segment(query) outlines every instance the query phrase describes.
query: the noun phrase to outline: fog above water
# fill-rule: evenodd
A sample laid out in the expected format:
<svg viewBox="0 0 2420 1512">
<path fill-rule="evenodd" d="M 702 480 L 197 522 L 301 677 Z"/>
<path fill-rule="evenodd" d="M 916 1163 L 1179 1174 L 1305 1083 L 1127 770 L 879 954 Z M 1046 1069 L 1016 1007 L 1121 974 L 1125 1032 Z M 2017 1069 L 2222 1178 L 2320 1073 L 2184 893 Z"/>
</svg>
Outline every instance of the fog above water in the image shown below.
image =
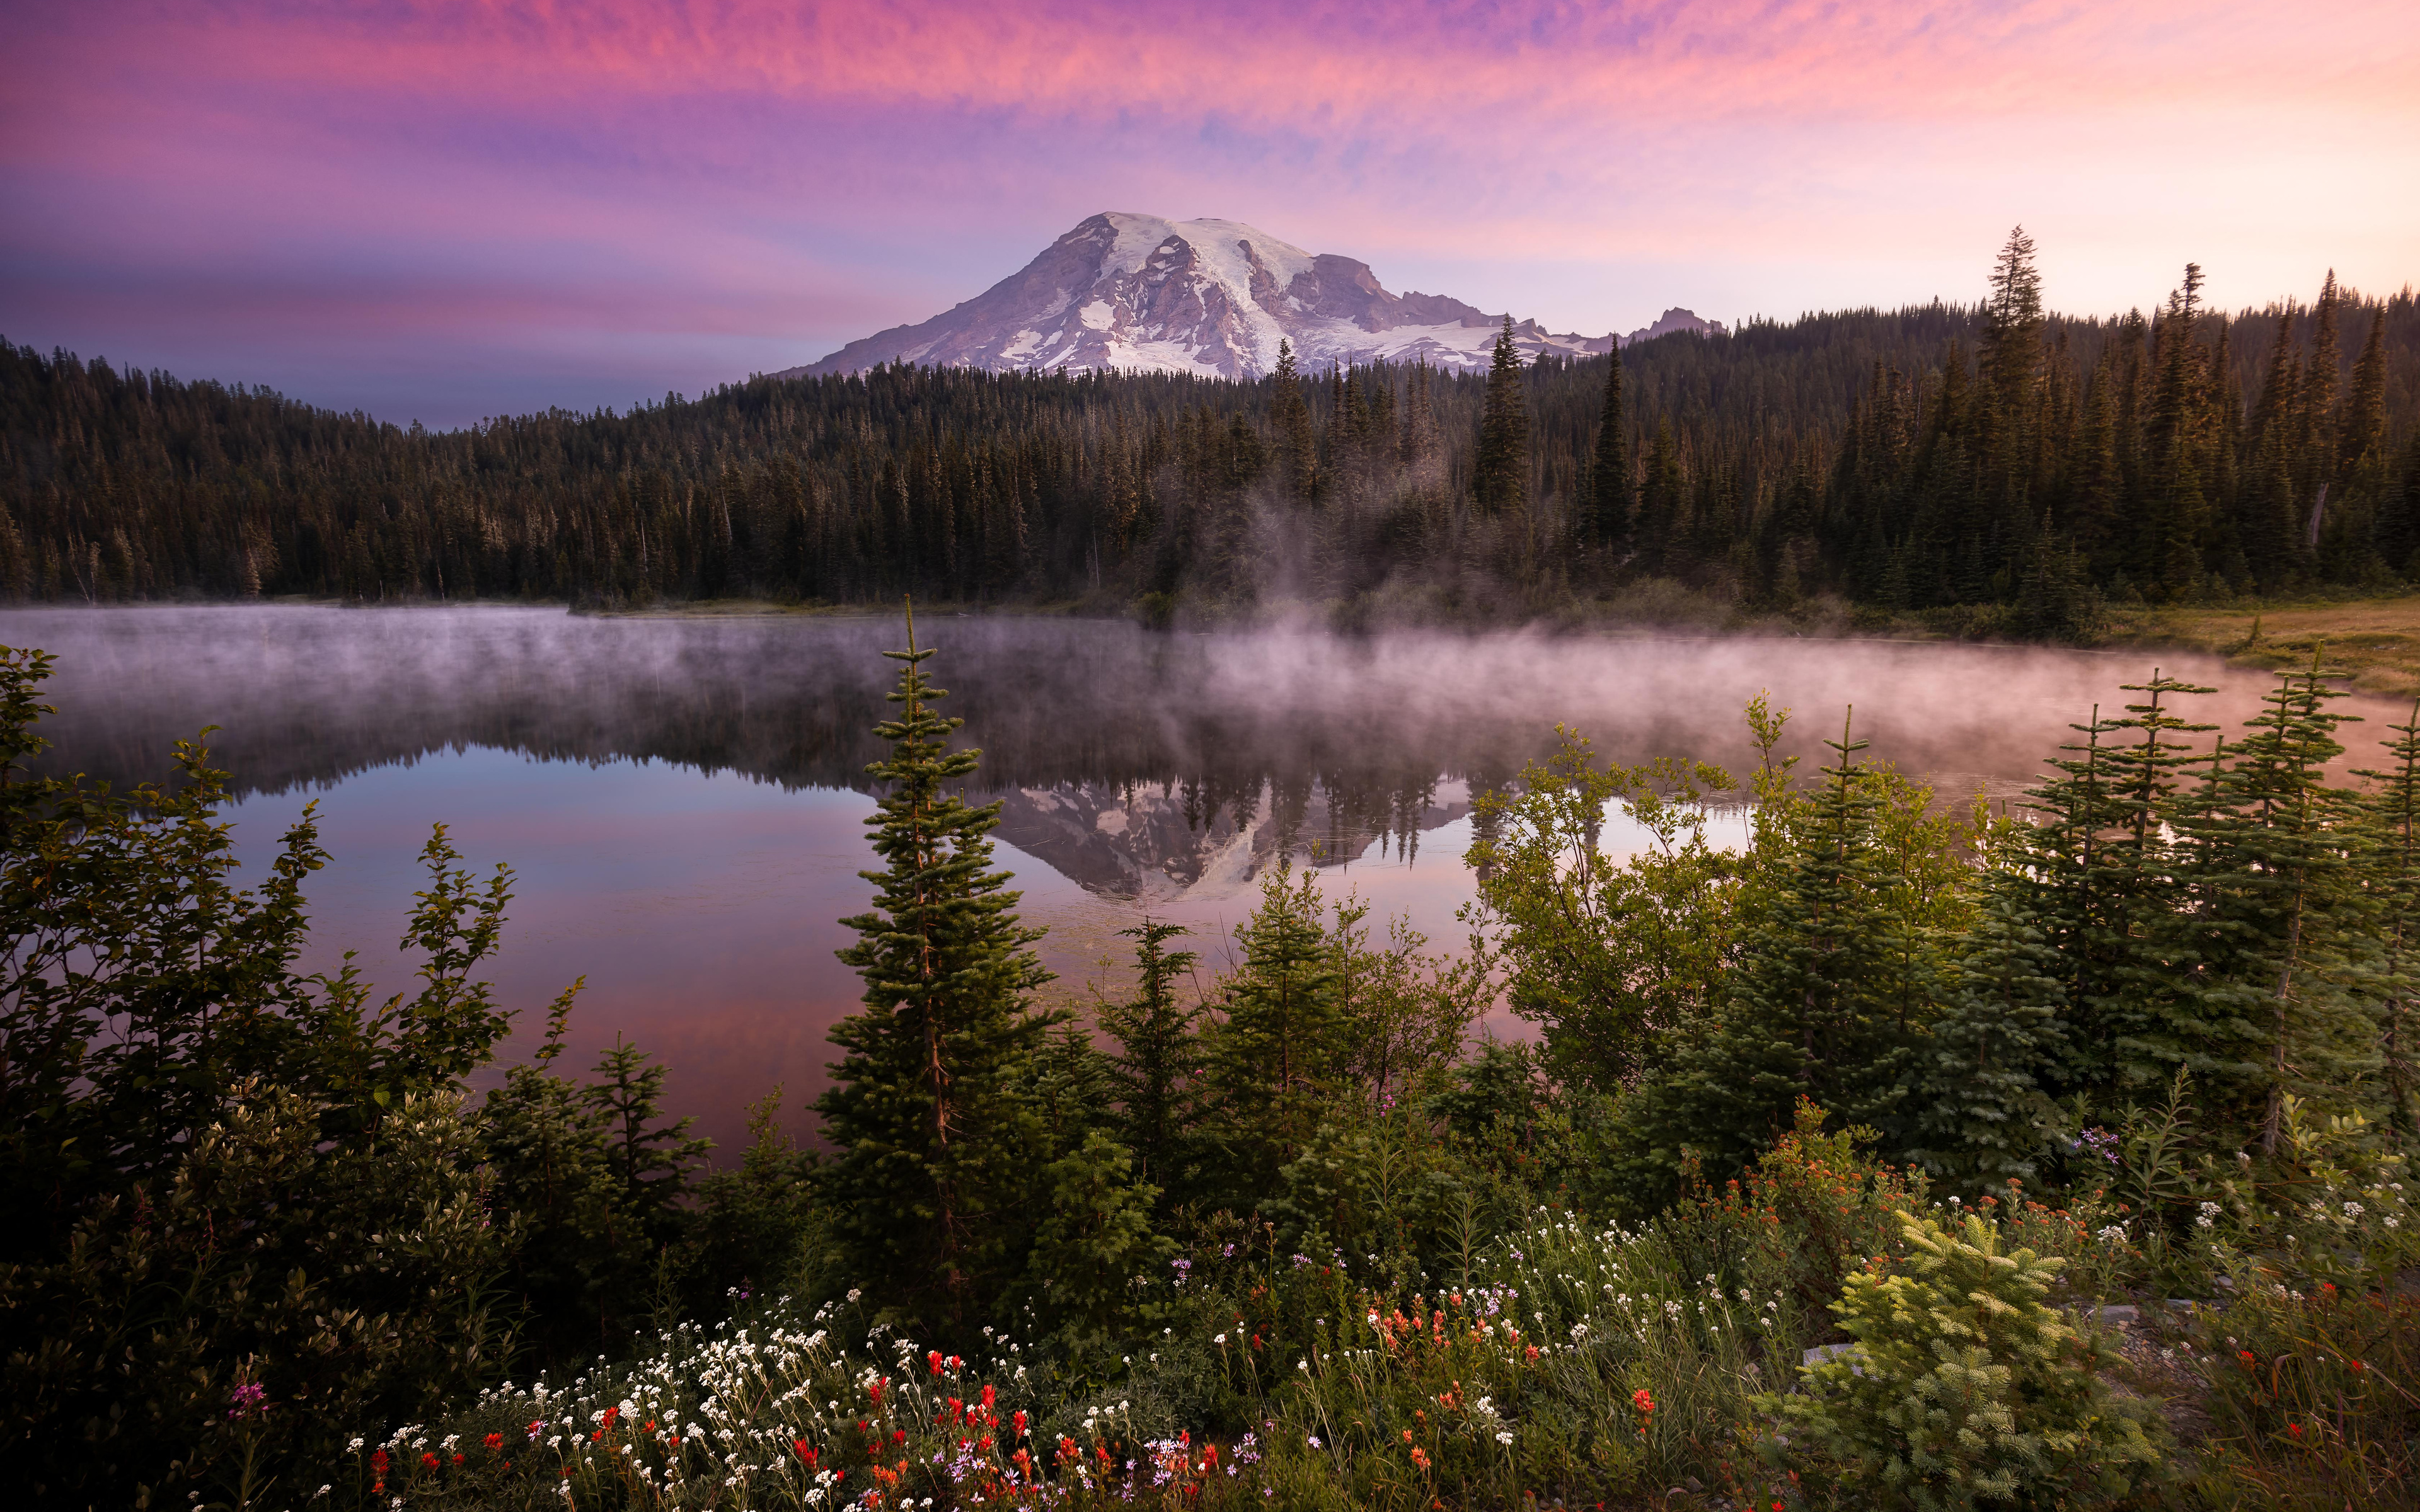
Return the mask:
<svg viewBox="0 0 2420 1512">
<path fill-rule="evenodd" d="M 233 773 L 235 834 L 248 877 L 314 798 L 333 864 L 311 880 L 312 970 L 358 947 L 366 974 L 390 991 L 409 983 L 413 964 L 395 949 L 430 823 L 446 822 L 470 865 L 513 864 L 519 889 L 493 977 L 504 1005 L 535 1011 L 576 975 L 590 982 L 573 1023 L 575 1057 L 628 1035 L 672 1066 L 671 1096 L 729 1151 L 740 1138 L 741 1104 L 783 1082 L 793 1112 L 821 1086 L 830 1024 L 854 1008 L 859 983 L 832 956 L 867 898 L 866 779 L 904 632 L 897 617 L 576 617 L 557 609 L 345 609 L 269 606 L 0 612 L 0 642 L 54 653 L 46 766 L 126 783 L 168 776 L 170 743 L 213 723 L 212 763 Z M 1212 965 L 1280 855 L 1317 861 L 1333 894 L 1357 888 L 1379 919 L 1404 914 L 1443 949 L 1461 945 L 1471 792 L 1507 783 L 1569 723 L 1618 758 L 1699 757 L 1743 773 L 1752 758 L 1741 708 L 1760 689 L 1795 711 L 1785 749 L 1819 764 L 1850 703 L 1869 755 L 1931 779 L 1945 799 L 2018 797 L 2097 702 L 2114 715 L 2153 667 L 2225 688 L 2193 713 L 2235 730 L 2268 683 L 2198 657 L 1888 642 L 1449 633 L 1166 635 L 1117 623 L 947 617 L 918 623 L 962 740 L 985 751 L 976 789 L 1005 803 L 999 838 L 1063 998 L 1078 999 L 1143 911 L 1187 925 Z M 2402 707 L 2348 700 L 2371 723 L 2344 732 L 2363 765 Z"/>
<path fill-rule="evenodd" d="M 2113 710 L 2155 664 L 2223 688 L 2198 707 L 2230 727 L 2254 711 L 2265 681 L 2200 656 L 1878 641 L 1399 632 L 1360 639 L 1312 633 L 1163 634 L 1115 622 L 927 617 L 919 638 L 940 652 L 929 668 L 985 758 L 980 787 L 1193 784 L 1233 793 L 1255 779 L 1390 787 L 1412 774 L 1497 779 L 1543 748 L 1559 720 L 1621 756 L 1681 755 L 1739 764 L 1748 752 L 1740 709 L 1761 688 L 1795 712 L 1789 748 L 1817 758 L 1852 702 L 1873 757 L 1951 782 L 2014 793 L 2095 703 Z M 0 638 L 58 656 L 48 732 L 65 764 L 120 782 L 163 773 L 167 741 L 217 723 L 211 746 L 240 792 L 279 791 L 447 748 L 487 745 L 556 761 L 650 757 L 800 787 L 861 787 L 896 667 L 878 654 L 905 643 L 899 617 L 594 618 L 537 608 L 347 610 L 294 606 L 122 609 L 27 609 L 0 613 Z"/>
</svg>

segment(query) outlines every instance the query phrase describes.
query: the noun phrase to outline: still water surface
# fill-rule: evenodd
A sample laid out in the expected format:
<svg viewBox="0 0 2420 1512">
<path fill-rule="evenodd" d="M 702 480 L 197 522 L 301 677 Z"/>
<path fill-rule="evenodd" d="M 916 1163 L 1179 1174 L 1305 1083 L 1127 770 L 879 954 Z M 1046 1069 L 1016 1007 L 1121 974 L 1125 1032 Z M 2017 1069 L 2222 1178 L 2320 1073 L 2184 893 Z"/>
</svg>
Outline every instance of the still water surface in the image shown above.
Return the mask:
<svg viewBox="0 0 2420 1512">
<path fill-rule="evenodd" d="M 895 619 L 595 618 L 534 609 L 351 610 L 265 607 L 7 611 L 0 640 L 56 653 L 51 764 L 125 783 L 166 775 L 170 742 L 215 723 L 214 764 L 233 772 L 235 835 L 252 869 L 313 801 L 334 862 L 311 886 L 314 969 L 354 949 L 371 980 L 397 991 L 412 974 L 396 947 L 430 825 L 442 821 L 469 861 L 514 867 L 518 893 L 492 980 L 528 1022 L 572 978 L 586 976 L 572 1048 L 584 1057 L 626 1035 L 669 1064 L 671 1100 L 729 1153 L 741 1138 L 743 1104 L 782 1085 L 791 1129 L 825 1079 L 826 1028 L 855 1007 L 857 980 L 831 954 L 849 938 L 834 921 L 865 906 L 867 779 L 902 627 Z M 1189 926 L 1212 964 L 1281 856 L 1319 865 L 1333 892 L 1357 888 L 1379 918 L 1404 914 L 1441 949 L 1460 944 L 1471 792 L 1505 783 L 1568 723 L 1623 759 L 1688 755 L 1740 768 L 1750 756 L 1740 709 L 1760 688 L 1796 711 L 1788 748 L 1817 763 L 1851 704 L 1871 752 L 1952 794 L 2017 797 L 2094 703 L 2115 711 L 2153 658 L 2076 652 L 1881 642 L 1418 634 L 1357 639 L 1284 632 L 1169 637 L 1109 622 L 954 618 L 919 624 L 965 742 L 985 750 L 977 794 L 1005 801 L 998 845 L 1069 1002 L 1123 977 L 1102 964 L 1145 911 Z M 2233 725 L 2253 711 L 2261 683 L 2201 658 L 2166 656 L 2171 672 L 2222 687 L 2202 717 Z M 2401 709 L 2365 702 L 2349 743 L 2364 753 Z"/>
</svg>

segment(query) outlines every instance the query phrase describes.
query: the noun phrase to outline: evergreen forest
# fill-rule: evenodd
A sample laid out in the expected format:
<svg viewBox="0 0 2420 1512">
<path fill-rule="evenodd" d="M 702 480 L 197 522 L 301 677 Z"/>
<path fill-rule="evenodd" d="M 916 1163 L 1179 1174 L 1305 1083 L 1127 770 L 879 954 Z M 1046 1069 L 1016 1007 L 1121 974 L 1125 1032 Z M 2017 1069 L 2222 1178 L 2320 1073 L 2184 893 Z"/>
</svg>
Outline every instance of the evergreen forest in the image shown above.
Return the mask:
<svg viewBox="0 0 2420 1512">
<path fill-rule="evenodd" d="M 1244 384 L 1160 375 L 1001 374 L 892 366 L 848 378 L 751 380 L 615 412 L 545 411 L 441 433 L 315 409 L 273 393 L 0 346 L 0 594 L 18 600 L 117 602 L 291 595 L 352 603 L 534 599 L 606 608 L 729 597 L 799 603 L 1072 604 L 1161 624 L 1227 622 L 1280 603 L 1324 606 L 1341 621 L 1648 612 L 1677 598 L 1783 616 L 1823 604 L 1931 616 L 1957 633 L 2089 640 L 2104 605 L 2395 589 L 2420 577 L 2420 311 L 2410 289 L 2383 299 L 2337 286 L 2231 315 L 2205 305 L 2197 266 L 2146 311 L 2086 318 L 2046 312 L 2033 241 L 2019 229 L 1994 259 L 1977 301 L 1752 321 L 1726 335 L 1671 334 L 1599 360 L 1519 362 L 1507 333 L 1484 375 L 1385 365 L 1300 372 L 1288 352 L 1272 377 Z"/>
<path fill-rule="evenodd" d="M 2374 1507 L 2420 1505 L 2420 1215 L 2405 1182 L 2420 1103 L 2420 712 L 2385 730 L 2350 720 L 2323 660 L 2281 678 L 2241 729 L 2196 717 L 2205 688 L 2152 671 L 2119 711 L 2085 717 L 2022 810 L 1945 804 L 1868 748 L 1848 717 L 1814 770 L 1780 753 L 1791 710 L 1751 702 L 1734 761 L 1609 762 L 1578 733 L 1480 802 L 1468 950 L 1448 950 L 1282 863 L 1227 943 L 1145 918 L 1079 1012 L 1053 1005 L 966 747 L 911 617 L 880 722 L 866 908 L 845 919 L 863 999 L 837 1026 L 815 1149 L 778 1132 L 779 1088 L 756 1110 L 752 1145 L 718 1163 L 663 1103 L 664 1068 L 626 1041 L 584 1072 L 562 1060 L 582 982 L 566 983 L 527 1058 L 496 1064 L 515 1014 L 479 977 L 500 947 L 515 878 L 467 865 L 441 825 L 402 937 L 422 966 L 402 991 L 299 965 L 312 874 L 328 861 L 307 810 L 256 884 L 238 888 L 222 774 L 199 742 L 178 746 L 179 782 L 120 791 L 40 770 L 46 653 L 0 651 L 0 1171 L 13 1222 L 0 1241 L 0 1461 L 23 1505 L 339 1508 L 1498 1508 Z M 1476 1032 L 1499 1001 L 1535 1032 L 1517 1045 Z M 1724 805 L 1749 815 L 1744 844 L 1710 838 Z M 1603 844 L 1615 818 L 1647 839 L 1627 856 Z"/>
</svg>

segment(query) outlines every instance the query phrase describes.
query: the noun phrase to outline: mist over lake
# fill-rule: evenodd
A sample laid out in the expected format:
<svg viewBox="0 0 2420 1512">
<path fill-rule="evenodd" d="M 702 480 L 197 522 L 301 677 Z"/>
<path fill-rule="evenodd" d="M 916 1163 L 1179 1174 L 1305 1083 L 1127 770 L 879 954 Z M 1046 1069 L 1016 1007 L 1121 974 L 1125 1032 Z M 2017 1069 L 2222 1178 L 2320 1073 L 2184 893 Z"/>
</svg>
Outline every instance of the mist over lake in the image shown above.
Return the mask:
<svg viewBox="0 0 2420 1512">
<path fill-rule="evenodd" d="M 861 984 L 831 954 L 850 937 L 835 921 L 866 904 L 868 764 L 905 628 L 898 617 L 584 617 L 547 609 L 362 609 L 246 608 L 18 610 L 0 615 L 0 640 L 56 653 L 46 767 L 129 783 L 167 776 L 171 743 L 214 723 L 212 764 L 231 771 L 238 848 L 254 870 L 314 800 L 334 863 L 312 880 L 314 966 L 333 967 L 348 948 L 386 992 L 409 986 L 411 967 L 395 949 L 430 824 L 442 821 L 472 865 L 511 864 L 519 890 L 492 978 L 529 1034 L 542 1006 L 576 976 L 589 983 L 573 1020 L 575 1060 L 626 1035 L 670 1065 L 672 1102 L 729 1152 L 741 1136 L 741 1105 L 782 1083 L 792 1128 L 824 1080 L 827 1027 L 855 1006 Z M 1124 984 L 1122 930 L 1148 913 L 1187 924 L 1210 965 L 1281 856 L 1317 865 L 1332 895 L 1357 888 L 1379 918 L 1406 913 L 1439 949 L 1461 945 L 1472 792 L 1508 783 L 1569 724 L 1613 757 L 1697 756 L 1743 774 L 1751 753 L 1740 710 L 1760 689 L 1794 712 L 1784 748 L 1816 766 L 1850 704 L 1871 756 L 1930 779 L 1944 799 L 2016 799 L 2096 703 L 2114 713 L 2153 666 L 2223 689 L 2194 713 L 2232 729 L 2255 709 L 2264 680 L 2203 658 L 1904 642 L 1430 633 L 1346 638 L 1307 631 L 1170 636 L 1114 622 L 924 617 L 917 628 L 963 742 L 985 751 L 974 790 L 1005 804 L 997 836 L 1064 999 L 1081 1004 L 1089 980 Z M 2395 706 L 2350 700 L 2349 765 L 2366 764 Z"/>
</svg>

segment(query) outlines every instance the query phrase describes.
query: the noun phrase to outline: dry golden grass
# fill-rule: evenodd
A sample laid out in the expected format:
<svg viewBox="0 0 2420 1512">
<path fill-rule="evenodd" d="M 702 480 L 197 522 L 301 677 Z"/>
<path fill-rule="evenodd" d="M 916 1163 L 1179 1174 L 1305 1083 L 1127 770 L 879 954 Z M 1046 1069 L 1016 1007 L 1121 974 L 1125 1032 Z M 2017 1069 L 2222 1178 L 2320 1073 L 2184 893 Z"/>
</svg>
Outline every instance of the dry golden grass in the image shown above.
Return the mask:
<svg viewBox="0 0 2420 1512">
<path fill-rule="evenodd" d="M 2314 651 L 2324 644 L 2326 663 L 2354 674 L 2354 689 L 2382 696 L 2420 696 L 2420 595 L 2333 603 L 2273 605 L 2257 609 L 2181 607 L 2118 611 L 2113 640 L 2118 643 L 2181 646 L 2224 656 L 2230 665 L 2276 671 L 2308 666 Z"/>
</svg>

